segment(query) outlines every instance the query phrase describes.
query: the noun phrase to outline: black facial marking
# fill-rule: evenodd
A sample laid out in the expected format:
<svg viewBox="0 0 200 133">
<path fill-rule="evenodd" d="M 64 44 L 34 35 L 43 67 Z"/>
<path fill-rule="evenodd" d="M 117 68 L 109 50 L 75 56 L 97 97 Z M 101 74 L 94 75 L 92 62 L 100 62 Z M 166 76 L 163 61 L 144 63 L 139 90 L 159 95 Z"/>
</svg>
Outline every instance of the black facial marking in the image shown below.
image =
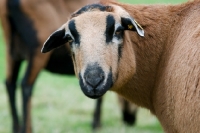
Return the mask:
<svg viewBox="0 0 200 133">
<path fill-rule="evenodd" d="M 112 71 L 111 67 L 110 70 L 110 71 L 107 78 L 107 83 L 110 83 L 106 85 L 104 86 L 106 87 L 110 87 L 110 89 L 113 85 Z"/>
<path fill-rule="evenodd" d="M 106 43 L 108 43 L 112 41 L 114 31 L 115 27 L 115 20 L 113 16 L 112 15 L 108 15 L 106 19 L 106 29 L 105 33 L 106 39 Z"/>
<path fill-rule="evenodd" d="M 123 46 L 121 43 L 118 47 L 118 62 L 122 56 L 122 52 Z"/>
<path fill-rule="evenodd" d="M 83 7 L 74 14 L 71 16 L 76 16 L 88 11 L 90 11 L 96 9 L 102 11 L 107 11 L 107 9 L 111 6 L 106 6 L 99 4 L 91 4 L 93 5 L 88 5 Z"/>
<path fill-rule="evenodd" d="M 80 35 L 77 30 L 76 28 L 75 21 L 73 20 L 69 22 L 69 25 L 68 25 L 72 35 L 73 35 L 74 39 L 75 39 L 74 42 L 79 45 L 80 45 Z"/>
<path fill-rule="evenodd" d="M 124 33 L 124 27 L 120 26 L 116 29 L 114 37 L 115 36 L 118 40 L 123 39 Z M 119 44 L 118 49 L 118 61 L 119 61 L 122 55 L 122 52 L 123 44 Z"/>
</svg>

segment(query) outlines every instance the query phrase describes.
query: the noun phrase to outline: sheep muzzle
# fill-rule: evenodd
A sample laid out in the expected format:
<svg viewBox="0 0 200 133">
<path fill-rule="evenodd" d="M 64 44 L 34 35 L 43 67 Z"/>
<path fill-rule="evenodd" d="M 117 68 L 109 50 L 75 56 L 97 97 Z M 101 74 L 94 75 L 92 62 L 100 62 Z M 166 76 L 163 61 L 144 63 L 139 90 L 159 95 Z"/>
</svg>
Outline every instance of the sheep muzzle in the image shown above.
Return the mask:
<svg viewBox="0 0 200 133">
<path fill-rule="evenodd" d="M 91 98 L 95 99 L 100 97 L 104 95 L 112 86 L 113 82 L 112 78 L 112 74 L 110 71 L 107 75 L 103 72 L 102 68 L 95 64 L 96 65 L 92 65 L 88 66 L 83 75 L 79 74 L 79 82 L 82 90 L 84 94 L 90 98 Z"/>
</svg>

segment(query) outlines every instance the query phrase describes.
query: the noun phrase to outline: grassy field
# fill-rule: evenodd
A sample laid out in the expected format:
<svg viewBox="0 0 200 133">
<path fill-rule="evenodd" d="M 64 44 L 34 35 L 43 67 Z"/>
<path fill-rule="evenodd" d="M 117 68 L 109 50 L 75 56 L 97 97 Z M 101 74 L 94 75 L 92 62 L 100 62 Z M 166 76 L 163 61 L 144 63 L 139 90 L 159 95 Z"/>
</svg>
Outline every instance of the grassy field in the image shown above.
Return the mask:
<svg viewBox="0 0 200 133">
<path fill-rule="evenodd" d="M 91 127 L 92 115 L 95 101 L 84 96 L 79 87 L 77 79 L 74 77 L 66 76 L 54 75 L 45 71 L 42 71 L 35 85 L 32 102 L 32 111 L 33 131 L 36 133 L 91 133 Z M 144 109 L 139 109 L 136 126 L 132 127 L 129 127 L 123 124 L 121 120 L 120 110 L 117 101 L 116 95 L 112 92 L 108 92 L 105 96 L 103 105 L 102 128 L 97 133 L 133 133 L 131 132 L 140 133 L 162 133 L 163 131 L 159 123 L 155 117 L 148 111 Z M 3 42 L 1 27 L 0 29 L 0 133 L 11 133 L 11 120 L 8 107 L 7 97 L 4 85 L 5 73 L 5 53 L 4 40 Z M 183 0 L 121 0 L 122 2 L 139 4 L 143 3 L 147 4 L 158 3 L 179 3 L 185 1 Z M 17 101 L 19 113 L 21 116 L 21 91 L 22 90 L 18 89 L 17 97 Z M 21 71 L 20 78 L 21 79 L 24 71 Z M 26 63 L 22 66 L 25 67 Z"/>
</svg>

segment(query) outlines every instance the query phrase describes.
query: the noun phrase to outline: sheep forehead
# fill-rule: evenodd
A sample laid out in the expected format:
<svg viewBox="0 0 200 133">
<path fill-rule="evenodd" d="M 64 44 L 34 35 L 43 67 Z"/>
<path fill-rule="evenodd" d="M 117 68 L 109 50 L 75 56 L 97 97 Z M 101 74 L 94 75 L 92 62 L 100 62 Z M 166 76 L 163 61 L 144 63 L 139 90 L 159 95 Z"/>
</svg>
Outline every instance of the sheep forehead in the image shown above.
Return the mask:
<svg viewBox="0 0 200 133">
<path fill-rule="evenodd" d="M 81 32 L 87 30 L 87 31 L 91 31 L 91 30 L 93 31 L 99 29 L 100 29 L 106 26 L 106 16 L 108 15 L 105 15 L 100 12 L 88 12 L 86 13 L 85 13 L 76 18 L 75 19 L 76 26 L 78 31 Z M 91 28 L 93 29 L 90 29 Z"/>
<path fill-rule="evenodd" d="M 84 13 L 79 16 L 75 18 L 74 19 L 76 24 L 76 28 L 80 35 L 85 39 L 84 36 L 91 36 L 93 38 L 97 38 L 102 39 L 103 36 L 105 39 L 105 34 L 107 22 L 107 17 L 109 16 L 113 16 L 116 22 L 118 21 L 119 23 L 119 19 L 115 15 L 114 13 L 106 12 L 94 11 L 92 12 L 88 12 Z"/>
<path fill-rule="evenodd" d="M 108 57 L 109 57 L 109 50 L 111 50 L 111 48 L 108 48 L 112 46 L 112 48 L 116 45 L 107 45 L 106 40 L 105 32 L 106 30 L 106 26 L 107 16 L 112 15 L 114 18 L 115 20 L 115 16 L 111 13 L 103 12 L 88 12 L 83 14 L 73 19 L 75 20 L 76 28 L 79 33 L 81 37 L 80 42 L 80 48 L 82 55 L 84 61 L 83 62 L 87 64 L 88 62 L 92 62 L 96 61 L 103 66 L 108 66 L 104 64 L 110 64 L 109 61 L 106 60 L 106 62 L 103 61 L 105 56 Z M 114 49 L 118 49 L 116 48 L 114 48 Z M 107 68 L 104 69 L 107 70 Z"/>
<path fill-rule="evenodd" d="M 110 14 L 106 13 L 107 14 L 100 12 L 86 12 L 88 13 L 81 14 L 79 17 L 75 18 L 76 28 L 79 33 L 81 37 L 80 46 L 81 44 L 82 50 L 84 49 L 88 51 L 89 50 L 91 54 L 93 50 L 97 52 L 96 54 L 101 51 L 102 47 L 102 45 L 105 46 L 105 34 L 104 34 L 106 30 L 106 17 Z M 101 47 L 101 49 L 98 48 Z"/>
<path fill-rule="evenodd" d="M 78 17 L 75 18 L 76 26 L 79 27 L 86 28 L 91 27 L 95 28 L 92 30 L 101 28 L 103 27 L 106 27 L 106 20 L 107 16 L 111 15 L 112 16 L 115 18 L 116 18 L 115 14 L 107 12 L 103 12 L 95 11 L 93 12 L 87 12 L 83 14 L 82 14 Z M 86 26 L 88 27 L 85 27 Z"/>
</svg>

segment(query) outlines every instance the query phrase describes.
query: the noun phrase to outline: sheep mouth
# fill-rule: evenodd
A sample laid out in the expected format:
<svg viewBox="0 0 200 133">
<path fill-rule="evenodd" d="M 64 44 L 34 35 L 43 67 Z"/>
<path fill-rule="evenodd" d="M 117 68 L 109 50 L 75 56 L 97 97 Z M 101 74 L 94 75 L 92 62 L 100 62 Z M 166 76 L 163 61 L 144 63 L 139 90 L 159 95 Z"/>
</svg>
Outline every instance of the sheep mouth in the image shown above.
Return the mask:
<svg viewBox="0 0 200 133">
<path fill-rule="evenodd" d="M 82 92 L 88 97 L 94 99 L 100 98 L 102 96 L 112 87 L 113 83 L 112 77 L 112 73 L 110 72 L 107 77 L 107 79 L 104 79 L 104 82 L 102 82 L 96 86 L 91 86 L 91 85 L 87 83 L 83 83 L 83 79 L 81 75 L 79 73 L 79 82 Z"/>
</svg>

